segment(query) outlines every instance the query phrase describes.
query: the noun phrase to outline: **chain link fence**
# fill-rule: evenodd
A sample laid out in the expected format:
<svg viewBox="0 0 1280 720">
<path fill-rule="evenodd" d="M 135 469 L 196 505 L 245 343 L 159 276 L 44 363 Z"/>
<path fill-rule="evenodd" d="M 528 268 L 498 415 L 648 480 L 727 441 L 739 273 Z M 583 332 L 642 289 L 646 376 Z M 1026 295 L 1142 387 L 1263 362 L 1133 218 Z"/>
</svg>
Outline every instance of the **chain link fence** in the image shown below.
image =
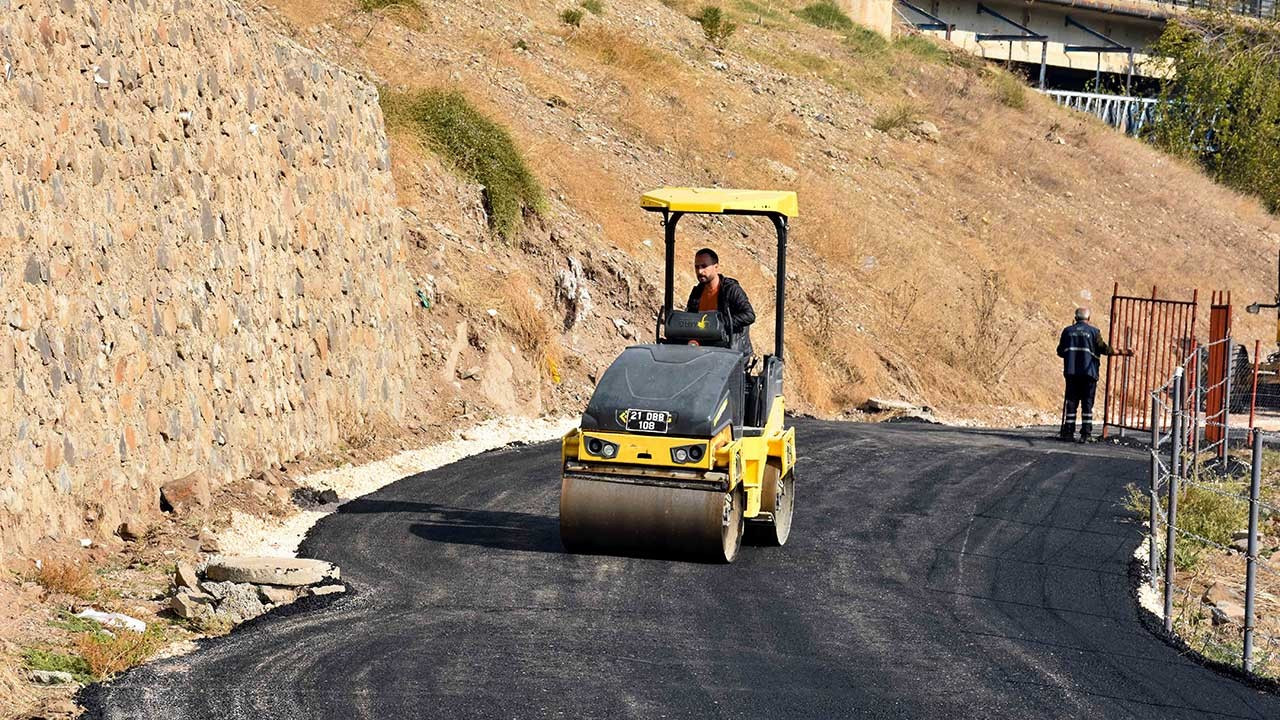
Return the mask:
<svg viewBox="0 0 1280 720">
<path fill-rule="evenodd" d="M 1260 548 L 1260 522 L 1280 522 L 1280 505 L 1263 498 L 1264 455 L 1261 433 L 1248 422 L 1233 426 L 1233 416 L 1251 408 L 1257 367 L 1238 353 L 1229 338 L 1195 350 L 1182 362 L 1166 384 L 1150 393 L 1150 468 L 1145 509 L 1150 521 L 1147 547 L 1151 590 L 1160 593 L 1165 631 L 1177 633 L 1212 659 L 1237 663 L 1247 672 L 1280 675 L 1280 626 L 1259 624 L 1260 596 L 1275 619 L 1280 611 L 1280 601 L 1273 593 L 1259 593 L 1259 572 L 1266 587 L 1280 588 L 1280 557 Z M 1216 581 L 1202 594 L 1190 586 L 1203 580 L 1191 569 L 1205 562 L 1206 551 L 1213 555 L 1213 576 L 1219 578 L 1238 570 L 1239 582 L 1230 587 Z M 1209 627 L 1201 622 L 1206 606 L 1213 622 Z M 1226 372 L 1207 371 L 1224 360 Z"/>
</svg>

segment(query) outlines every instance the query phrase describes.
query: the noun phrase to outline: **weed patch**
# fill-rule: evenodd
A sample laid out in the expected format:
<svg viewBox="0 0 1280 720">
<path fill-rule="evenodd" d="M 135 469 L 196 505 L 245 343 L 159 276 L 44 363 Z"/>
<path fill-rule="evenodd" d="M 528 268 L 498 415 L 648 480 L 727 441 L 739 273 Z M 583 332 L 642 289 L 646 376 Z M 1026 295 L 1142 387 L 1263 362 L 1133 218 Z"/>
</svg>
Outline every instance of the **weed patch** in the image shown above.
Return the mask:
<svg viewBox="0 0 1280 720">
<path fill-rule="evenodd" d="M 78 655 L 66 654 L 52 650 L 35 648 L 27 648 L 22 651 L 22 655 L 24 666 L 31 670 L 62 672 L 70 673 L 78 683 L 88 684 L 95 680 L 90 664 L 84 658 Z"/>
<path fill-rule="evenodd" d="M 35 581 L 46 590 L 52 593 L 63 593 L 83 599 L 93 599 L 97 590 L 97 582 L 90 568 L 86 564 L 70 560 L 56 559 L 44 559 L 36 572 Z"/>
<path fill-rule="evenodd" d="M 888 133 L 900 129 L 904 129 L 919 119 L 920 113 L 914 105 L 904 102 L 896 105 L 889 109 L 878 114 L 872 124 L 874 129 Z"/>
<path fill-rule="evenodd" d="M 844 44 L 852 52 L 859 55 L 875 55 L 883 52 L 889 47 L 889 43 L 879 34 L 869 29 L 860 26 L 856 26 L 849 29 L 845 36 Z"/>
<path fill-rule="evenodd" d="M 1026 85 L 1020 78 L 1009 72 L 997 71 L 994 80 L 994 88 L 998 101 L 1002 104 L 1013 109 L 1022 110 L 1027 107 Z"/>
<path fill-rule="evenodd" d="M 597 16 L 604 14 L 604 4 L 599 0 L 582 0 L 580 3 L 580 7 Z"/>
<path fill-rule="evenodd" d="M 415 10 L 420 9 L 417 0 L 360 0 L 359 5 L 360 10 L 367 13 L 386 8 L 397 7 L 401 7 Z"/>
<path fill-rule="evenodd" d="M 104 632 L 83 633 L 75 636 L 75 646 L 92 679 L 103 680 L 144 662 L 164 644 L 165 638 L 156 625 L 142 633 L 114 628 L 111 635 Z"/>
<path fill-rule="evenodd" d="M 848 30 L 853 28 L 854 24 L 845 12 L 831 0 L 818 0 L 794 12 L 800 17 L 814 25 L 823 28 L 833 30 Z"/>
<path fill-rule="evenodd" d="M 1177 526 L 1187 532 L 1221 545 L 1229 545 L 1234 532 L 1248 526 L 1248 505 L 1246 500 L 1229 497 L 1207 488 L 1194 485 L 1184 485 L 1179 492 L 1177 514 Z M 1174 554 L 1176 567 L 1181 570 L 1186 571 L 1196 568 L 1205 552 L 1213 548 L 1210 544 L 1189 535 L 1179 535 Z M 1218 488 L 1223 493 L 1241 493 L 1244 489 L 1242 484 L 1224 483 Z"/>
<path fill-rule="evenodd" d="M 570 44 L 592 54 L 602 63 L 636 75 L 655 75 L 667 69 L 671 64 L 668 57 L 660 51 L 633 39 L 621 32 L 600 27 L 593 27 L 574 34 L 569 40 Z"/>
<path fill-rule="evenodd" d="M 905 35 L 896 39 L 893 44 L 894 48 L 910 54 L 925 61 L 942 64 L 948 62 L 948 52 L 941 46 L 924 35 Z"/>
<path fill-rule="evenodd" d="M 465 176 L 482 185 L 491 228 L 504 239 L 511 239 L 519 229 L 524 213 L 538 213 L 543 209 L 544 201 L 540 186 L 508 131 L 475 108 L 461 92 L 437 89 L 405 94 L 381 92 L 380 99 L 388 127 L 407 129 Z"/>
<path fill-rule="evenodd" d="M 58 619 L 51 621 L 50 626 L 64 630 L 72 633 L 87 632 L 96 632 L 102 629 L 101 624 L 95 621 L 77 616 L 64 610 L 60 611 Z"/>
<path fill-rule="evenodd" d="M 756 2 L 752 0 L 737 0 L 736 5 L 738 9 L 746 13 L 756 15 L 759 19 L 781 20 L 785 17 L 782 13 L 776 10 L 772 7 L 772 3 L 766 3 Z"/>
</svg>

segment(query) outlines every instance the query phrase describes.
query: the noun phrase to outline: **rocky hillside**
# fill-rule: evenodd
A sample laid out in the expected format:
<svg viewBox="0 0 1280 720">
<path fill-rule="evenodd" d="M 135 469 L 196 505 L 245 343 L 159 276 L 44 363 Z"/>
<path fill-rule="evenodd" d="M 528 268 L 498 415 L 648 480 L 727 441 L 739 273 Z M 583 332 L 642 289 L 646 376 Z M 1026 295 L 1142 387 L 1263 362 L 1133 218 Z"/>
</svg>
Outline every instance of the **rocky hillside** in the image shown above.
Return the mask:
<svg viewBox="0 0 1280 720">
<path fill-rule="evenodd" d="M 1254 202 L 1212 184 L 1195 170 L 1082 116 L 1060 110 L 1000 70 L 916 36 L 887 43 L 862 31 L 820 29 L 796 13 L 797 2 L 726 2 L 725 11 L 739 25 L 722 50 L 708 40 L 694 16 L 700 5 L 676 0 L 604 0 L 570 25 L 562 1 L 408 3 L 254 0 L 258 17 L 333 61 L 364 73 L 388 92 L 453 89 L 509 129 L 545 191 L 546 204 L 511 240 L 496 239 L 486 225 L 481 191 L 405 132 L 392 133 L 392 167 L 411 238 L 410 267 L 435 287 L 434 308 L 418 314 L 428 366 L 421 404 L 460 411 L 477 401 L 504 412 L 580 406 L 594 376 L 632 336 L 648 336 L 659 295 L 661 228 L 636 206 L 640 191 L 665 184 L 797 189 L 802 213 L 793 226 L 788 393 L 791 406 L 819 414 L 841 414 L 869 395 L 897 396 L 939 407 L 945 415 L 1009 422 L 1056 410 L 1060 381 L 1053 343 L 1077 303 L 1104 310 L 1114 281 L 1135 292 L 1157 285 L 1178 297 L 1213 288 L 1233 290 L 1238 297 L 1270 297 L 1278 224 Z M 701 244 L 720 248 L 725 272 L 742 280 L 767 318 L 772 285 L 771 235 L 764 223 L 686 221 L 682 258 Z M 573 305 L 585 289 L 590 308 Z"/>
</svg>

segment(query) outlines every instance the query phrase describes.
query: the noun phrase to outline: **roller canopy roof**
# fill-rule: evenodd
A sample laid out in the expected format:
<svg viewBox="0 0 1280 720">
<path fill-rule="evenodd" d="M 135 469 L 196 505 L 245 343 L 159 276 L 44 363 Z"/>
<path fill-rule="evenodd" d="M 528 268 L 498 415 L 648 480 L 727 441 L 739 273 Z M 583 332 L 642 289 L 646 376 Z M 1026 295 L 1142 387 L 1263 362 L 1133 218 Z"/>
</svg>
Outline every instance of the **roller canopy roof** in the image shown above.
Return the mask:
<svg viewBox="0 0 1280 720">
<path fill-rule="evenodd" d="M 641 205 L 645 210 L 658 211 L 666 210 L 673 212 L 723 214 L 779 214 L 790 218 L 798 215 L 798 205 L 796 192 L 710 188 L 668 188 L 649 191 L 642 196 Z"/>
</svg>

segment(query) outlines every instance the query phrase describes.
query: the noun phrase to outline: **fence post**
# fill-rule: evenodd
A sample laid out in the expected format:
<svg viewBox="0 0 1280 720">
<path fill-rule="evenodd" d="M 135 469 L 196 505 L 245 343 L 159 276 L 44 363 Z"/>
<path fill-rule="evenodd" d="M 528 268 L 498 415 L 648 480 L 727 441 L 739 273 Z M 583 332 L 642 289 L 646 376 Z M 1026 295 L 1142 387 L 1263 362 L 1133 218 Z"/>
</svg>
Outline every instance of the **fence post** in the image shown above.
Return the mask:
<svg viewBox="0 0 1280 720">
<path fill-rule="evenodd" d="M 1157 586 L 1157 568 L 1158 558 L 1157 545 L 1158 541 L 1157 530 L 1159 521 L 1158 514 L 1159 507 L 1158 494 L 1160 481 L 1159 444 L 1159 418 L 1158 395 L 1154 392 L 1151 397 L 1151 439 L 1149 509 L 1150 524 L 1149 531 L 1149 554 L 1150 584 L 1153 591 Z"/>
<path fill-rule="evenodd" d="M 1250 443 L 1251 448 L 1254 441 L 1252 430 L 1256 427 L 1256 403 L 1257 389 L 1260 366 L 1260 341 L 1255 339 L 1254 360 L 1252 368 L 1252 384 L 1250 394 L 1250 413 L 1249 415 Z"/>
<path fill-rule="evenodd" d="M 1172 632 L 1173 593 L 1173 583 L 1175 567 L 1175 532 L 1177 517 L 1177 504 L 1179 488 L 1179 475 L 1176 471 L 1176 459 L 1181 447 L 1176 431 L 1171 438 L 1173 464 L 1169 475 L 1167 504 L 1164 588 L 1164 628 L 1166 632 Z M 1173 426 L 1176 426 L 1181 411 L 1180 382 L 1173 382 Z"/>
<path fill-rule="evenodd" d="M 1201 432 L 1200 423 L 1200 411 L 1202 396 L 1200 350 L 1197 344 L 1194 354 L 1195 362 L 1194 361 L 1192 408 L 1193 436 L 1192 440 L 1193 472 L 1198 472 L 1200 465 Z"/>
<path fill-rule="evenodd" d="M 1243 667 L 1246 672 L 1252 672 L 1252 653 L 1255 613 L 1256 571 L 1260 488 L 1262 457 L 1262 445 L 1259 430 L 1255 427 L 1250 434 L 1252 445 L 1252 469 L 1249 502 L 1250 508 L 1248 533 L 1245 609 L 1244 645 L 1243 654 Z"/>
<path fill-rule="evenodd" d="M 1226 355 L 1224 364 L 1225 368 L 1224 389 L 1223 395 L 1222 442 L 1220 450 L 1220 457 L 1225 472 L 1228 458 L 1229 440 L 1229 417 L 1231 406 L 1231 392 L 1234 356 L 1231 339 L 1229 335 L 1225 341 L 1225 351 Z"/>
<path fill-rule="evenodd" d="M 1182 442 L 1184 386 L 1184 376 L 1181 367 L 1175 369 L 1175 373 L 1171 381 L 1172 411 L 1170 422 L 1171 449 L 1170 462 L 1170 473 L 1175 476 L 1182 477 Z"/>
</svg>

